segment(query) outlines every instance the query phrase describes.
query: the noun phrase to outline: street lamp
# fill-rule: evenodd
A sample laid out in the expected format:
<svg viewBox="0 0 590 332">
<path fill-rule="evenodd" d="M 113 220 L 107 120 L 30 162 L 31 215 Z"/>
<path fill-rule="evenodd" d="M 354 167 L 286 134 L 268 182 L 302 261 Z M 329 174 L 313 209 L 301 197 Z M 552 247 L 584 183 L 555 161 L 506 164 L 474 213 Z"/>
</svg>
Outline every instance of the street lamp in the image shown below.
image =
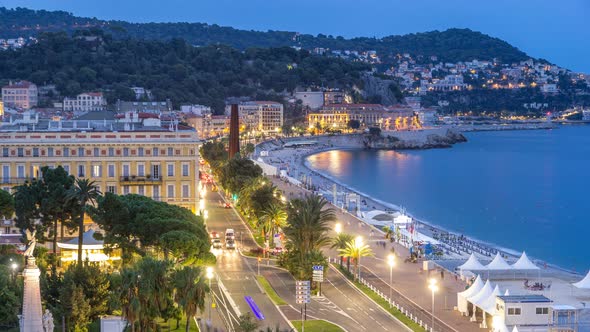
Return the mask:
<svg viewBox="0 0 590 332">
<path fill-rule="evenodd" d="M 393 254 L 389 254 L 387 258 L 388 264 L 390 268 L 390 279 L 389 286 L 390 290 L 389 294 L 390 308 L 392 305 L 392 270 L 395 265 L 395 257 Z"/>
<path fill-rule="evenodd" d="M 340 223 L 336 223 L 335 227 L 335 231 L 338 235 L 339 234 L 342 232 L 342 225 Z"/>
<path fill-rule="evenodd" d="M 210 301 L 208 318 L 210 323 L 211 321 L 211 315 L 212 299 L 211 279 L 213 278 L 213 267 L 207 267 L 206 270 L 206 278 L 208 279 L 209 283 Z"/>
<path fill-rule="evenodd" d="M 432 319 L 431 330 L 435 329 L 434 328 L 434 296 L 435 292 L 437 292 L 439 287 L 438 287 L 436 279 L 432 278 L 429 280 L 429 284 L 428 288 L 431 290 L 432 296 Z"/>
<path fill-rule="evenodd" d="M 361 236 L 357 236 L 355 239 L 355 245 L 356 249 L 358 252 L 358 256 L 357 260 L 358 266 L 358 279 L 360 282 L 361 276 L 361 268 L 360 259 L 361 257 L 360 253 L 360 249 L 363 245 L 363 240 Z"/>
<path fill-rule="evenodd" d="M 12 274 L 13 282 L 16 278 L 15 276 L 16 270 L 18 267 L 17 263 L 12 263 L 11 266 L 12 270 Z"/>
</svg>

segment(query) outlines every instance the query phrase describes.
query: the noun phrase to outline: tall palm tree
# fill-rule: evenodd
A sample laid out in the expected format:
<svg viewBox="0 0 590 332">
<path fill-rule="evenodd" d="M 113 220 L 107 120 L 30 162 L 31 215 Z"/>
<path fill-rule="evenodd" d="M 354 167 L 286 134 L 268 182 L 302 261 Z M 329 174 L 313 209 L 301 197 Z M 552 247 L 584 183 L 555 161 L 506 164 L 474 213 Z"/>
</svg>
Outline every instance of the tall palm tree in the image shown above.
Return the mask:
<svg viewBox="0 0 590 332">
<path fill-rule="evenodd" d="M 339 250 L 341 256 L 345 256 L 349 259 L 354 259 L 354 280 L 356 281 L 360 271 L 359 261 L 361 257 L 374 256 L 374 255 L 371 249 L 368 245 L 361 243 L 363 242 L 356 239 L 350 241 L 346 243 L 346 247 Z"/>
<path fill-rule="evenodd" d="M 87 179 L 76 179 L 75 184 L 69 191 L 67 196 L 69 200 L 77 203 L 80 209 L 80 213 L 78 223 L 78 265 L 82 265 L 82 252 L 84 228 L 84 219 L 86 212 L 86 208 L 88 204 L 94 205 L 97 199 L 101 194 L 95 182 Z"/>
<path fill-rule="evenodd" d="M 262 228 L 265 234 L 265 239 L 266 237 L 270 244 L 270 236 L 274 235 L 277 229 L 285 227 L 287 218 L 288 217 L 287 213 L 281 205 L 277 204 L 270 204 L 262 213 L 261 217 L 259 219 L 263 227 Z"/>
<path fill-rule="evenodd" d="M 335 249 L 340 250 L 346 248 L 348 242 L 352 241 L 354 237 L 350 234 L 344 233 L 338 233 L 336 237 L 332 240 L 332 244 L 331 249 Z M 340 257 L 340 265 L 342 268 L 343 259 L 344 255 L 339 255 Z M 349 260 L 348 263 L 349 265 Z"/>
<path fill-rule="evenodd" d="M 121 284 L 119 298 L 121 303 L 122 315 L 131 326 L 131 332 L 135 332 L 135 324 L 139 319 L 141 308 L 139 297 L 139 280 L 140 276 L 135 269 L 124 269 L 121 273 Z"/>
<path fill-rule="evenodd" d="M 189 331 L 191 317 L 197 314 L 197 310 L 203 312 L 205 308 L 205 300 L 206 294 L 209 290 L 204 278 L 200 267 L 194 267 L 186 266 L 182 269 L 177 271 L 174 275 L 174 285 L 175 291 L 174 300 L 183 310 L 186 317 L 186 332 Z"/>
<path fill-rule="evenodd" d="M 319 196 L 313 195 L 307 196 L 303 199 L 297 199 L 291 200 L 288 206 L 288 214 L 287 225 L 284 230 L 287 241 L 290 246 L 299 256 L 299 264 L 304 265 L 306 255 L 314 250 L 318 250 L 323 246 L 329 244 L 331 240 L 328 234 L 331 229 L 330 224 L 337 219 L 334 208 L 326 208 L 327 201 Z"/>
</svg>

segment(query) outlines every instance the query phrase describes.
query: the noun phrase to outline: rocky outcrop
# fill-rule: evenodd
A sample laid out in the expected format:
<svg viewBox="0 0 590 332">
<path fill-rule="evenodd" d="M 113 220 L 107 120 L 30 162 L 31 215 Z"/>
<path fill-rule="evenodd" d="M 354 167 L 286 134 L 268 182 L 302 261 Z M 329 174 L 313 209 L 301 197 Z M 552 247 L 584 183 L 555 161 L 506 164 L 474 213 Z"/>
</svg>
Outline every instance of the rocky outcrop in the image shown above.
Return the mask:
<svg viewBox="0 0 590 332">
<path fill-rule="evenodd" d="M 463 134 L 449 129 L 444 135 L 436 134 L 428 134 L 424 140 L 405 140 L 389 136 L 376 138 L 367 136 L 363 142 L 366 148 L 383 149 L 405 150 L 410 149 L 421 149 L 442 148 L 446 148 L 450 147 L 454 144 L 468 141 Z"/>
</svg>

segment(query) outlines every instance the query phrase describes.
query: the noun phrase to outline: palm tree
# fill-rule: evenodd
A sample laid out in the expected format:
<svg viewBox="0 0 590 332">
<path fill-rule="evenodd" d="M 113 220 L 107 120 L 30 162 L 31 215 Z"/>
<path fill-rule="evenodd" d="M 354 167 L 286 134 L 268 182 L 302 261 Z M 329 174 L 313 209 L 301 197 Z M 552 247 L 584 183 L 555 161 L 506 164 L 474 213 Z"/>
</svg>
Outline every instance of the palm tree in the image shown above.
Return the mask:
<svg viewBox="0 0 590 332">
<path fill-rule="evenodd" d="M 78 265 L 82 265 L 82 252 L 84 228 L 84 220 L 87 204 L 95 204 L 97 199 L 101 194 L 95 182 L 87 179 L 76 179 L 74 187 L 70 189 L 67 196 L 69 201 L 76 202 L 80 209 L 80 213 L 78 223 Z"/>
<path fill-rule="evenodd" d="M 274 235 L 276 230 L 285 227 L 286 221 L 288 216 L 282 205 L 276 204 L 270 204 L 262 213 L 260 220 L 265 237 L 270 242 L 270 236 Z"/>
<path fill-rule="evenodd" d="M 354 280 L 357 280 L 358 275 L 360 275 L 360 270 L 359 261 L 361 257 L 373 256 L 374 255 L 371 249 L 368 245 L 362 243 L 362 241 L 359 237 L 346 243 L 346 247 L 340 250 L 339 248 L 340 256 L 345 256 L 349 259 L 354 259 L 354 269 L 357 273 L 354 273 Z"/>
<path fill-rule="evenodd" d="M 333 239 L 331 249 L 335 249 L 340 250 L 346 248 L 348 242 L 352 241 L 354 237 L 350 234 L 344 233 L 338 233 L 336 237 Z M 340 255 L 340 265 L 342 268 L 343 258 L 344 256 Z M 351 262 L 347 261 L 348 265 L 351 264 L 349 263 Z"/>
<path fill-rule="evenodd" d="M 191 317 L 197 314 L 198 309 L 203 312 L 205 308 L 205 300 L 206 294 L 209 290 L 204 278 L 200 267 L 194 267 L 186 266 L 181 270 L 176 271 L 173 278 L 175 291 L 174 300 L 183 310 L 186 317 L 186 332 L 189 331 Z"/>
<path fill-rule="evenodd" d="M 119 296 L 121 304 L 122 315 L 131 326 L 131 332 L 135 332 L 135 322 L 139 319 L 141 308 L 139 297 L 139 282 L 140 276 L 135 269 L 124 269 L 121 273 L 121 284 Z"/>
</svg>

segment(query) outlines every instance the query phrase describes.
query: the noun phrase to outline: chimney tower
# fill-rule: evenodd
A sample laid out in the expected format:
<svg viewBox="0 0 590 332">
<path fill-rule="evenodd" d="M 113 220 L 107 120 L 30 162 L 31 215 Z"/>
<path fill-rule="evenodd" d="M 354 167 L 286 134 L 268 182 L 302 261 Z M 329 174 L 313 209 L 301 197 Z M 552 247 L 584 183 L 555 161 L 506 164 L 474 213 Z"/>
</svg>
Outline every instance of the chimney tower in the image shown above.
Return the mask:
<svg viewBox="0 0 590 332">
<path fill-rule="evenodd" d="M 236 153 L 239 153 L 239 123 L 238 104 L 231 104 L 230 123 L 229 147 L 229 159 L 234 157 Z"/>
</svg>

